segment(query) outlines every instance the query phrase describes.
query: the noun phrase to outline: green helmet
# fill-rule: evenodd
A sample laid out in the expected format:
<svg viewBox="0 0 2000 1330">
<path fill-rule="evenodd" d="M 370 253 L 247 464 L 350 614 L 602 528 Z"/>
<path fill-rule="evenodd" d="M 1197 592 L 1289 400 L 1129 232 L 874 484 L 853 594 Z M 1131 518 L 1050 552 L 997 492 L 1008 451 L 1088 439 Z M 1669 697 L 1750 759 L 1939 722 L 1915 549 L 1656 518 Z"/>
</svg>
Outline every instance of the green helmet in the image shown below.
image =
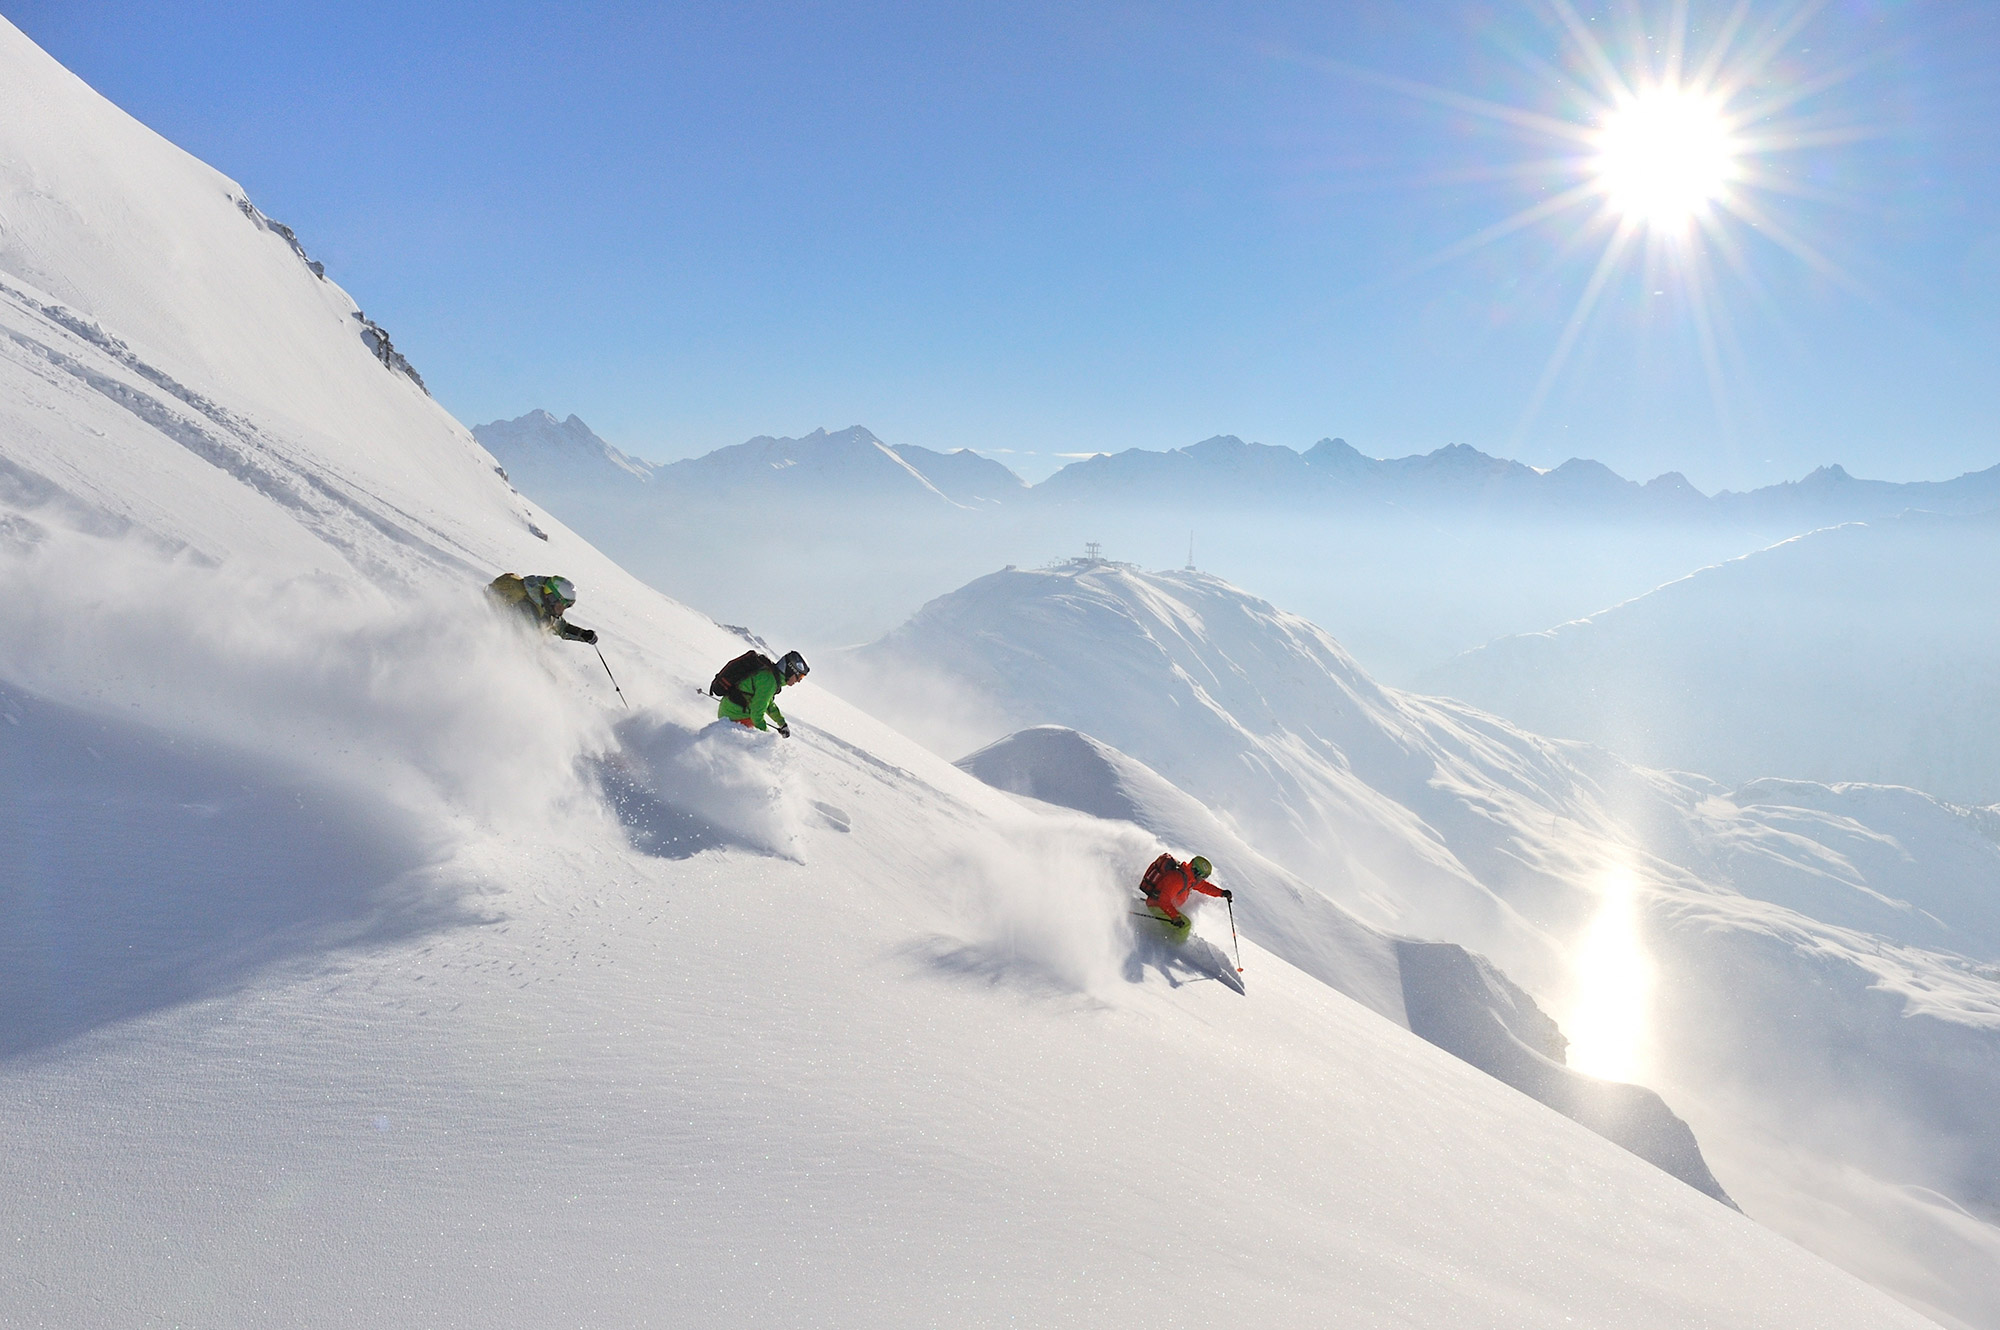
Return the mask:
<svg viewBox="0 0 2000 1330">
<path fill-rule="evenodd" d="M 576 603 L 574 584 L 564 576 L 545 576 L 536 579 L 529 584 L 538 604 L 564 609 Z"/>
<path fill-rule="evenodd" d="M 1213 865 L 1206 857 L 1197 855 L 1189 863 L 1190 870 L 1196 878 L 1204 880 L 1210 877 L 1213 870 Z"/>
</svg>

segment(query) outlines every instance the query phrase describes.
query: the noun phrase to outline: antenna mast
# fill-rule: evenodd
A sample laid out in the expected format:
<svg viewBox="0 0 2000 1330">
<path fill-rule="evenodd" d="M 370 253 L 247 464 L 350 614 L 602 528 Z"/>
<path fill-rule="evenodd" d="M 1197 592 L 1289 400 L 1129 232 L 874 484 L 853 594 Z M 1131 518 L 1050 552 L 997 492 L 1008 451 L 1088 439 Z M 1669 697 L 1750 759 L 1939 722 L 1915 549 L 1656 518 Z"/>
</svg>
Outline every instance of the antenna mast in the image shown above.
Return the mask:
<svg viewBox="0 0 2000 1330">
<path fill-rule="evenodd" d="M 1190 534 L 1188 558 L 1185 570 L 1191 572 L 1196 571 L 1194 556 L 1194 533 L 1191 528 Z"/>
</svg>

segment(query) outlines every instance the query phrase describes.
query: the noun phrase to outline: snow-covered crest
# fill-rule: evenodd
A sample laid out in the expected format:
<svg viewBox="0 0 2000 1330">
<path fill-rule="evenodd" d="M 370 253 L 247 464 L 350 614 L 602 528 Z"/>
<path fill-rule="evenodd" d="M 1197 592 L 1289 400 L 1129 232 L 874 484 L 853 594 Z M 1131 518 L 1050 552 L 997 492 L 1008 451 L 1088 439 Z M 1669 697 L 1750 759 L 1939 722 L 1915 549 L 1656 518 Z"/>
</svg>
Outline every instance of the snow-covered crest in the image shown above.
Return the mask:
<svg viewBox="0 0 2000 1330">
<path fill-rule="evenodd" d="M 1255 851 L 1207 809 L 1145 765 L 1073 730 L 1046 725 L 1018 732 L 960 760 L 958 765 L 999 789 L 1143 827 L 1172 847 L 1194 847 L 1226 866 L 1231 889 L 1242 894 L 1242 928 L 1262 946 L 1375 1011 L 1638 1154 L 1706 1193 L 1727 1201 L 1687 1127 L 1650 1091 L 1578 1074 L 1564 1065 L 1566 1038 L 1530 997 L 1488 962 L 1453 944 L 1398 938 L 1366 925 L 1320 892 Z"/>
<path fill-rule="evenodd" d="M 1906 1291 L 1933 1287 L 1931 1239 L 1960 1224 L 1953 1204 L 1912 1210 L 1898 1184 L 1914 1179 L 1968 1208 L 1984 1207 L 2000 1140 L 1959 1108 L 2000 1090 L 1986 1083 L 2000 1042 L 2000 996 L 1986 895 L 2000 875 L 2000 850 L 1971 819 L 1912 792 L 1761 782 L 1737 793 L 1699 777 L 1635 770 L 1596 748 L 1541 739 L 1460 705 L 1374 686 L 1325 635 L 1212 578 L 1082 562 L 1056 571 L 997 573 L 927 606 L 904 627 L 859 654 L 856 693 L 945 752 L 969 737 L 949 719 L 968 715 L 994 731 L 1051 724 L 1085 730 L 1169 777 L 1312 888 L 1382 927 L 1459 941 L 1492 956 L 1602 1055 L 1607 1035 L 1619 1040 L 1621 1064 L 1662 1090 L 1720 1150 L 1723 1185 L 1801 1238 L 1847 1252 L 1877 1244 L 1858 1264 Z M 1858 1220 L 1843 1234 L 1828 1234 L 1820 1206 L 1832 1198 Z M 915 715 L 885 700 L 899 691 L 926 699 Z M 1783 1138 L 1792 1158 L 1774 1171 L 1769 1148 Z M 1857 1038 L 1869 1049 L 1865 1073 L 1850 1060 Z"/>
<path fill-rule="evenodd" d="M 530 492 L 538 492 L 545 486 L 558 490 L 589 485 L 647 483 L 656 468 L 609 445 L 574 414 L 559 422 L 546 411 L 538 409 L 514 420 L 493 422 L 475 427 L 473 434 Z"/>
<path fill-rule="evenodd" d="M 1061 814 L 1033 814 L 844 706 L 814 681 L 787 695 L 799 732 L 747 820 L 703 800 L 771 759 L 770 737 L 717 729 L 696 688 L 737 648 L 733 635 L 646 588 L 508 488 L 464 430 L 360 340 L 353 302 L 238 207 L 229 181 L 129 121 L 0 24 L 0 281 L 0 414 L 8 583 L 52 588 L 0 665 L 0 769 L 12 818 L 0 822 L 0 996 L 6 1001 L 0 1103 L 15 1129 L 0 1169 L 0 1308 L 22 1323 L 165 1318 L 197 1323 L 676 1324 L 1162 1324 L 1190 1314 L 1189 1279 L 1162 1279 L 1158 1236 L 1204 1216 L 1203 1295 L 1248 1325 L 1397 1321 L 1917 1325 L 1915 1316 L 1253 946 L 1254 993 L 1102 969 L 1092 939 L 1117 943 L 1118 867 L 1150 838 Z M 619 710 L 593 657 L 484 619 L 480 584 L 501 569 L 570 575 L 635 708 Z M 74 579 L 15 580 L 63 557 Z"/>
</svg>

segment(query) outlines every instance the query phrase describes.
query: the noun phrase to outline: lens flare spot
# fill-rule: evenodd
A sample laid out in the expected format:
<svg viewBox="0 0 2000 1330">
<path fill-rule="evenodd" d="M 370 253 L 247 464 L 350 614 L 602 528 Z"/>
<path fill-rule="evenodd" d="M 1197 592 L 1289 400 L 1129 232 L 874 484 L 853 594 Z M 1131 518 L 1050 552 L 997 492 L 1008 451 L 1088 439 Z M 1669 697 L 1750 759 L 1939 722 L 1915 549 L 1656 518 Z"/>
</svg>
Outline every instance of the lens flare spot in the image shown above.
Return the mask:
<svg viewBox="0 0 2000 1330">
<path fill-rule="evenodd" d="M 1575 998 L 1565 1029 L 1570 1039 L 1568 1062 L 1577 1070 L 1610 1080 L 1631 1081 L 1639 1074 L 1653 970 L 1639 930 L 1638 881 L 1630 869 L 1620 866 L 1608 870 L 1599 882 L 1600 906 L 1578 944 L 1574 961 Z"/>
<path fill-rule="evenodd" d="M 1681 229 L 1724 196 L 1736 175 L 1740 146 L 1716 97 L 1689 89 L 1662 86 L 1648 89 L 1622 102 L 1608 113 L 1596 141 L 1595 171 L 1598 184 L 1610 205 L 1627 219 L 1660 229 Z"/>
</svg>

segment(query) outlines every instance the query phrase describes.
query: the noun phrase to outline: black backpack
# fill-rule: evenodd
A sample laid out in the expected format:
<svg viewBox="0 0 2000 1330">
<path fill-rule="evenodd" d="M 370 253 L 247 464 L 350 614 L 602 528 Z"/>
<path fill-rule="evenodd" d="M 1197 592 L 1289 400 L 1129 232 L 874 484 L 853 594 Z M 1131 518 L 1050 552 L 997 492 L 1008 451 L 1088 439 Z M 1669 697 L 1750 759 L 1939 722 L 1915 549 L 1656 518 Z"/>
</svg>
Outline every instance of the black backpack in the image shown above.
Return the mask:
<svg viewBox="0 0 2000 1330">
<path fill-rule="evenodd" d="M 708 688 L 708 695 L 720 698 L 729 698 L 741 706 L 748 706 L 749 698 L 743 686 L 748 679 L 761 670 L 775 670 L 775 663 L 759 651 L 751 650 L 731 660 L 715 676 Z"/>
</svg>

